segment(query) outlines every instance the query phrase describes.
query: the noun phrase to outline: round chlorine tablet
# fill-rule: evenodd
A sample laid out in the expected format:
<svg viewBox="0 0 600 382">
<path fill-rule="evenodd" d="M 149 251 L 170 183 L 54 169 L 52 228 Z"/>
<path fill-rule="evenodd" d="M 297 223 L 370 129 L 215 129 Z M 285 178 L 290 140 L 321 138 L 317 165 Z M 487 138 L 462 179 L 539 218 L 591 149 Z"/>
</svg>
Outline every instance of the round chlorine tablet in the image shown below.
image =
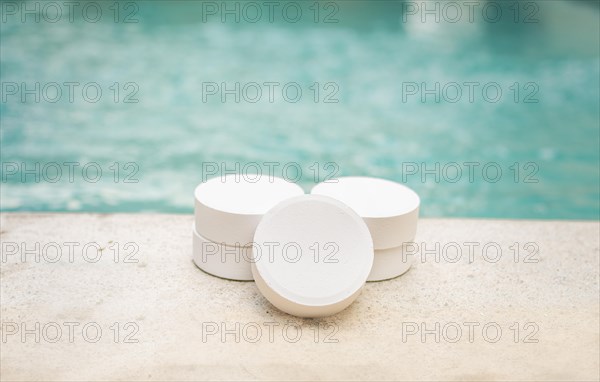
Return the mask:
<svg viewBox="0 0 600 382">
<path fill-rule="evenodd" d="M 328 196 L 341 201 L 350 207 L 363 218 L 371 233 L 375 249 L 387 249 L 401 246 L 405 243 L 413 241 L 416 233 L 417 224 L 420 202 L 419 196 L 411 189 L 403 185 L 388 180 L 365 177 L 343 177 L 318 184 L 311 190 L 311 194 Z"/>
<path fill-rule="evenodd" d="M 193 260 L 196 265 L 205 272 L 218 277 L 235 280 L 246 281 L 254 280 L 251 269 L 252 251 L 252 246 L 241 247 L 239 246 L 230 246 L 212 242 L 198 234 L 193 224 L 192 228 L 193 234 Z"/>
<path fill-rule="evenodd" d="M 375 250 L 373 266 L 369 275 L 367 281 L 379 281 L 386 280 L 400 276 L 409 270 L 412 264 L 412 256 L 407 255 L 405 251 L 405 246 L 398 247 L 380 250 Z"/>
<path fill-rule="evenodd" d="M 269 176 L 260 176 L 254 177 L 237 174 L 230 174 L 224 177 L 213 178 L 195 188 L 195 221 L 197 233 L 211 241 L 231 245 L 245 246 L 252 242 L 256 227 L 264 214 L 275 205 L 286 199 L 304 194 L 302 188 L 298 185 L 277 177 Z"/>
<path fill-rule="evenodd" d="M 277 308 L 292 315 L 303 317 L 319 317 L 333 315 L 346 308 L 357 298 L 369 275 L 373 262 L 373 248 L 371 236 L 365 223 L 353 210 L 339 201 L 328 197 L 317 195 L 303 195 L 282 202 L 265 214 L 257 228 L 254 239 L 256 248 L 253 252 L 252 272 L 260 292 Z"/>
</svg>

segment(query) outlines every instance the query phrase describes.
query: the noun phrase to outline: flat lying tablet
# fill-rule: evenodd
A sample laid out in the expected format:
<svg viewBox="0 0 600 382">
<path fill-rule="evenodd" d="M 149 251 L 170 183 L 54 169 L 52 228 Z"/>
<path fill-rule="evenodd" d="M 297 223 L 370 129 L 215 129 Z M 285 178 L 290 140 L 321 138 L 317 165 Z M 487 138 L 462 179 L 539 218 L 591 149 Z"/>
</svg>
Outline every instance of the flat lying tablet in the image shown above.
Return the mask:
<svg viewBox="0 0 600 382">
<path fill-rule="evenodd" d="M 287 313 L 302 317 L 318 317 L 332 315 L 346 308 L 357 298 L 369 275 L 373 262 L 373 248 L 371 236 L 365 223 L 353 210 L 339 201 L 325 196 L 315 195 L 303 195 L 282 202 L 265 214 L 257 228 L 254 240 L 256 245 L 260 250 L 253 251 L 252 271 L 259 290 L 275 307 Z"/>
<path fill-rule="evenodd" d="M 364 219 L 371 233 L 375 249 L 386 249 L 400 246 L 404 243 L 413 241 L 416 233 L 420 202 L 419 196 L 411 189 L 398 183 L 387 180 L 367 177 L 343 177 L 318 184 L 311 190 L 311 194 L 328 196 L 341 201 L 351 208 Z"/>
<path fill-rule="evenodd" d="M 375 250 L 373 266 L 368 278 L 367 281 L 381 281 L 397 277 L 407 272 L 411 267 L 413 260 L 413 256 L 405 254 L 405 246 L 404 246 L 380 250 Z"/>
<path fill-rule="evenodd" d="M 232 245 L 245 246 L 252 242 L 256 227 L 264 214 L 275 205 L 286 199 L 304 194 L 302 188 L 298 185 L 277 177 L 261 176 L 256 179 L 238 174 L 233 174 L 223 177 L 213 178 L 195 188 L 195 219 L 196 229 L 199 234 L 210 241 Z"/>
<path fill-rule="evenodd" d="M 198 234 L 193 224 L 192 228 L 193 234 L 193 260 L 196 265 L 205 272 L 218 277 L 234 280 L 246 281 L 250 281 L 254 279 L 251 271 L 252 247 L 229 246 L 212 242 Z"/>
</svg>

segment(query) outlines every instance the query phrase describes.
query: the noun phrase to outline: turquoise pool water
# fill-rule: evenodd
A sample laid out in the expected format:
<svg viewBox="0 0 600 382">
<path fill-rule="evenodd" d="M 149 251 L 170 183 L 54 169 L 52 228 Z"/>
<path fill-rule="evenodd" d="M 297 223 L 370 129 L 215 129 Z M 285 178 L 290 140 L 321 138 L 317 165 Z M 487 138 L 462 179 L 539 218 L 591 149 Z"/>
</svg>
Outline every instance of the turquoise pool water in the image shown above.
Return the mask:
<svg viewBox="0 0 600 382">
<path fill-rule="evenodd" d="M 228 170 L 239 166 L 251 171 L 249 163 L 277 162 L 276 175 L 287 165 L 290 179 L 301 168 L 300 183 L 306 190 L 329 174 L 377 176 L 404 182 L 421 194 L 423 216 L 565 219 L 599 219 L 600 117 L 599 10 L 594 4 L 554 1 L 540 2 L 514 16 L 514 3 L 501 3 L 506 17 L 496 23 L 476 15 L 474 21 L 449 22 L 447 13 L 437 22 L 423 22 L 411 3 L 343 1 L 322 3 L 316 16 L 313 2 L 297 2 L 304 16 L 296 23 L 290 7 L 287 20 L 275 11 L 273 23 L 264 16 L 254 23 L 255 13 L 226 16 L 225 23 L 212 6 L 224 3 L 140 1 L 120 4 L 117 15 L 112 2 L 98 1 L 103 17 L 93 23 L 94 14 L 75 9 L 70 21 L 66 12 L 57 22 L 22 20 L 19 9 L 3 9 L 0 40 L 2 99 L 0 106 L 2 175 L 1 204 L 2 211 L 127 211 L 192 212 L 192 190 L 207 174 L 206 163 L 226 163 Z M 231 90 L 240 83 L 239 104 L 233 94 L 220 92 L 222 83 Z M 265 83 L 278 82 L 271 103 Z M 43 17 L 54 19 L 53 9 L 39 9 Z M 73 82 L 73 100 L 69 99 L 67 83 Z M 71 178 L 66 163 L 77 163 Z M 534 10 L 533 22 L 522 22 Z M 475 83 L 472 98 L 468 94 L 470 83 Z M 298 100 L 294 92 L 299 88 L 303 94 Z M 35 83 L 40 89 L 37 103 Z"/>
</svg>

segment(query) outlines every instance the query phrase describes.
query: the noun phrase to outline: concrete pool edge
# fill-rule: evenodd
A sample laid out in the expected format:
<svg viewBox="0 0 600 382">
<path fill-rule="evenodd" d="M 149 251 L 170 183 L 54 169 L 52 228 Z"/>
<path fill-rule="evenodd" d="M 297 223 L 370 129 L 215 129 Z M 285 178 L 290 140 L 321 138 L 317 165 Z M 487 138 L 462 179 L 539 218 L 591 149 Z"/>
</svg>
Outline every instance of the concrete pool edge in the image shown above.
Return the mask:
<svg viewBox="0 0 600 382">
<path fill-rule="evenodd" d="M 134 263 L 123 263 L 124 249 L 118 263 L 111 258 L 93 263 L 76 258 L 72 263 L 66 256 L 56 263 L 9 256 L 2 261 L 0 274 L 1 322 L 26 323 L 30 329 L 36 323 L 60 322 L 99 323 L 105 333 L 100 342 L 66 341 L 34 343 L 32 334 L 23 343 L 17 334 L 2 344 L 0 372 L 7 380 L 96 380 L 171 379 L 226 379 L 233 380 L 270 379 L 323 380 L 358 379 L 437 380 L 483 379 L 554 380 L 559 379 L 598 380 L 599 308 L 598 296 L 599 222 L 462 219 L 421 219 L 415 243 L 426 243 L 428 249 L 455 243 L 498 244 L 505 255 L 496 263 L 483 259 L 478 252 L 473 261 L 450 262 L 452 255 L 435 260 L 435 254 L 416 261 L 412 270 L 397 279 L 367 284 L 355 304 L 328 320 L 303 320 L 278 312 L 261 296 L 252 282 L 240 283 L 215 278 L 200 271 L 191 262 L 190 214 L 0 213 L 2 243 L 37 243 L 96 242 L 102 245 L 134 243 L 139 247 Z M 204 323 L 244 324 L 274 322 L 283 326 L 288 320 L 299 325 L 305 334 L 298 342 L 290 342 L 278 337 L 272 342 L 263 337 L 258 342 L 234 341 L 235 335 L 228 335 L 222 342 L 218 333 L 203 340 L 202 328 Z M 505 334 L 495 343 L 482 339 L 480 331 L 472 343 L 463 338 L 455 344 L 428 334 L 424 343 L 418 334 L 402 337 L 404 323 L 425 323 L 428 329 L 454 322 L 498 323 Z M 114 343 L 110 326 L 116 322 L 138 324 L 137 343 Z M 332 333 L 324 331 L 316 344 L 311 329 L 316 324 L 337 324 L 336 343 L 325 343 L 322 338 Z M 537 263 L 523 262 L 526 242 L 538 244 Z M 522 342 L 532 331 L 524 325 L 535 322 L 537 343 Z M 519 242 L 520 261 L 515 262 L 510 246 Z M 518 343 L 513 341 L 515 321 L 522 332 Z"/>
</svg>

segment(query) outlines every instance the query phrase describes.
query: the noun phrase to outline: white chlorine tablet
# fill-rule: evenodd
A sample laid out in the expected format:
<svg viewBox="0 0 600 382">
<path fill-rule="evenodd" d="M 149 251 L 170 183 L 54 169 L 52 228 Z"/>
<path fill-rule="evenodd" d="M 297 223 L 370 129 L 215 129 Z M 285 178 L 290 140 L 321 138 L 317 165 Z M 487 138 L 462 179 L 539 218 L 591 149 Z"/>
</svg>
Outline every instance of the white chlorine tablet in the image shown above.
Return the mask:
<svg viewBox="0 0 600 382">
<path fill-rule="evenodd" d="M 410 253 L 406 254 L 406 246 L 402 246 L 381 250 L 375 250 L 373 266 L 368 278 L 367 281 L 381 281 L 397 277 L 408 271 L 412 265 L 413 257 Z"/>
<path fill-rule="evenodd" d="M 275 205 L 286 199 L 305 194 L 300 186 L 280 178 L 265 175 L 259 176 L 233 174 L 223 177 L 213 178 L 195 188 L 195 221 L 197 232 L 202 236 L 213 242 L 243 246 L 252 242 L 256 227 L 264 214 Z"/>
<path fill-rule="evenodd" d="M 228 279 L 245 281 L 253 279 L 251 268 L 252 252 L 252 246 L 241 247 L 239 246 L 229 246 L 212 242 L 198 234 L 193 224 L 192 228 L 193 234 L 193 261 L 202 270 L 212 275 Z"/>
<path fill-rule="evenodd" d="M 416 233 L 420 201 L 419 196 L 411 189 L 403 185 L 388 180 L 365 177 L 343 177 L 318 184 L 312 189 L 311 194 L 330 196 L 345 203 L 364 219 L 371 233 L 375 249 L 386 249 L 400 246 L 404 243 L 413 241 Z"/>
<path fill-rule="evenodd" d="M 350 305 L 358 296 L 371 270 L 373 259 L 373 248 L 370 234 L 363 220 L 351 209 L 339 201 L 328 197 L 316 195 L 304 195 L 284 201 L 265 214 L 257 228 L 254 239 L 255 247 L 253 254 L 252 271 L 259 290 L 274 306 L 287 313 L 302 317 L 319 317 L 335 314 Z"/>
</svg>

